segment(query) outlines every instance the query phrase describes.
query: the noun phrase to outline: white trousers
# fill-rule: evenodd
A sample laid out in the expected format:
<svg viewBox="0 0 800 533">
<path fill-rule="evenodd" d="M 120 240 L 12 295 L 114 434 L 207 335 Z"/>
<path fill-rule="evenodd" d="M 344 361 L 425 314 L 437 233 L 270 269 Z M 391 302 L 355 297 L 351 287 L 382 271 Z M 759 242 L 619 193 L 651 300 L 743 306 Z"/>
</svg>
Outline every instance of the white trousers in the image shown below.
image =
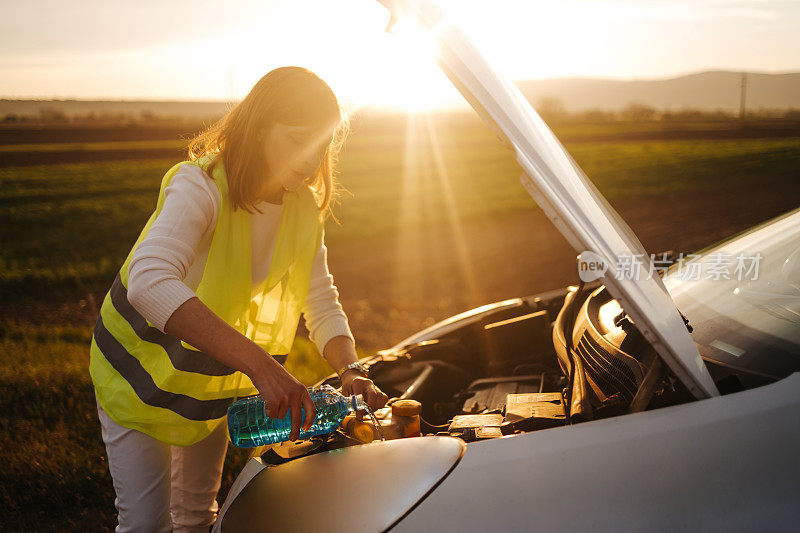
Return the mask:
<svg viewBox="0 0 800 533">
<path fill-rule="evenodd" d="M 118 425 L 98 404 L 98 412 L 110 470 L 116 495 L 115 504 L 118 514 L 117 533 L 144 532 L 207 533 L 216 518 L 218 507 L 216 496 L 221 484 L 221 476 L 227 445 L 227 436 L 224 422 L 206 439 L 188 447 L 170 446 L 141 432 Z"/>
</svg>

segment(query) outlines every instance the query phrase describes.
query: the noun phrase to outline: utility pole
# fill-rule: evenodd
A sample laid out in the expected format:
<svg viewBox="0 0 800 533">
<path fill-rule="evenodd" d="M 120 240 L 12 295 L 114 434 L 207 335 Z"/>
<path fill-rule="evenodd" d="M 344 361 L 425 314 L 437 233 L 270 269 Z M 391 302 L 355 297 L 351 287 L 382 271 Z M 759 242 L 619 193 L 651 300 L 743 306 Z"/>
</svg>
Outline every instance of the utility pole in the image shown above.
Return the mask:
<svg viewBox="0 0 800 533">
<path fill-rule="evenodd" d="M 747 79 L 747 73 L 742 71 L 741 80 L 740 105 L 739 116 L 741 121 L 745 121 L 746 107 L 746 101 Z"/>
</svg>

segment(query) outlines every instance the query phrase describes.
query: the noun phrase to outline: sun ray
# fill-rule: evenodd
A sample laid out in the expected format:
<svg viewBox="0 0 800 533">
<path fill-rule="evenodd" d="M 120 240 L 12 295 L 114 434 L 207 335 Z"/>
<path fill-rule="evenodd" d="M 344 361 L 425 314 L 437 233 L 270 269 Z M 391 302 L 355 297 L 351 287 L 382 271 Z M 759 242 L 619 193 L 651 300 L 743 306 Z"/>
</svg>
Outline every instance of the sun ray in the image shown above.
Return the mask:
<svg viewBox="0 0 800 533">
<path fill-rule="evenodd" d="M 402 190 L 400 198 L 397 245 L 394 267 L 394 300 L 396 307 L 403 308 L 408 312 L 412 311 L 423 298 L 423 294 L 420 276 L 421 268 L 421 227 L 418 219 L 420 212 L 419 198 L 420 192 L 420 159 L 418 151 L 416 116 L 409 112 L 406 116 L 406 128 L 402 175 Z"/>
<path fill-rule="evenodd" d="M 432 119 L 429 113 L 424 113 L 425 126 L 434 160 L 435 172 L 439 179 L 446 208 L 447 219 L 454 237 L 454 242 L 458 256 L 458 263 L 462 277 L 466 285 L 467 292 L 471 299 L 471 303 L 477 305 L 479 298 L 479 293 L 476 274 L 473 268 L 468 246 L 456 203 L 449 173 L 445 164 L 439 139 Z"/>
</svg>

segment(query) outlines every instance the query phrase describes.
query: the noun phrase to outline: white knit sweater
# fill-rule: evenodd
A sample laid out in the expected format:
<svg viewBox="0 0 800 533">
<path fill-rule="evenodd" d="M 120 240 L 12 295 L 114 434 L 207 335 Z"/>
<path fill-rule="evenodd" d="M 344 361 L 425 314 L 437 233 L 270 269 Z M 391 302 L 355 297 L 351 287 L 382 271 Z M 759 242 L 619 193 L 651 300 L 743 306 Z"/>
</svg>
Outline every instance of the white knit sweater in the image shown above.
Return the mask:
<svg viewBox="0 0 800 533">
<path fill-rule="evenodd" d="M 220 205 L 220 194 L 215 184 L 202 169 L 193 165 L 182 165 L 165 190 L 165 199 L 160 213 L 145 238 L 136 249 L 130 263 L 128 283 L 128 298 L 133 307 L 162 332 L 171 314 L 183 303 L 194 296 L 204 270 Z M 323 241 L 314 259 L 308 295 L 302 309 L 311 338 L 322 354 L 327 341 L 336 336 L 343 335 L 353 338 L 346 316 L 338 299 L 338 293 L 327 265 L 327 252 Z M 257 286 L 266 278 L 275 246 L 284 205 L 261 202 L 255 206 L 262 212 L 251 215 L 251 264 L 253 286 Z"/>
</svg>

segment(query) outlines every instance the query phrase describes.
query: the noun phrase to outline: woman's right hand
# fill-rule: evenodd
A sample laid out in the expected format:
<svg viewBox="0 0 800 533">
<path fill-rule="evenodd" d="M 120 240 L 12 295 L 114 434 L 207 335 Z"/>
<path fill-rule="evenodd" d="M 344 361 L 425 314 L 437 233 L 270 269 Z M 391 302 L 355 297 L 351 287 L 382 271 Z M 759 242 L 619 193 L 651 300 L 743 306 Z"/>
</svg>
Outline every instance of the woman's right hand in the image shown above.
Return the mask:
<svg viewBox="0 0 800 533">
<path fill-rule="evenodd" d="M 302 430 L 308 430 L 312 425 L 316 415 L 316 409 L 306 387 L 284 369 L 281 365 L 264 351 L 262 358 L 263 362 L 248 374 L 264 400 L 267 417 L 275 419 L 280 419 L 286 416 L 287 412 L 291 412 L 291 427 L 290 440 L 294 441 L 299 437 L 301 429 L 301 407 L 306 416 L 302 422 Z"/>
<path fill-rule="evenodd" d="M 271 418 L 282 418 L 291 410 L 292 420 L 290 439 L 295 441 L 299 436 L 301 427 L 301 407 L 305 412 L 304 429 L 310 429 L 316 415 L 315 407 L 306 388 L 292 376 L 273 358 L 255 343 L 230 326 L 215 314 L 197 297 L 191 297 L 176 309 L 165 324 L 165 332 L 183 340 L 230 367 L 243 372 L 249 377 L 266 402 L 266 413 Z"/>
</svg>

